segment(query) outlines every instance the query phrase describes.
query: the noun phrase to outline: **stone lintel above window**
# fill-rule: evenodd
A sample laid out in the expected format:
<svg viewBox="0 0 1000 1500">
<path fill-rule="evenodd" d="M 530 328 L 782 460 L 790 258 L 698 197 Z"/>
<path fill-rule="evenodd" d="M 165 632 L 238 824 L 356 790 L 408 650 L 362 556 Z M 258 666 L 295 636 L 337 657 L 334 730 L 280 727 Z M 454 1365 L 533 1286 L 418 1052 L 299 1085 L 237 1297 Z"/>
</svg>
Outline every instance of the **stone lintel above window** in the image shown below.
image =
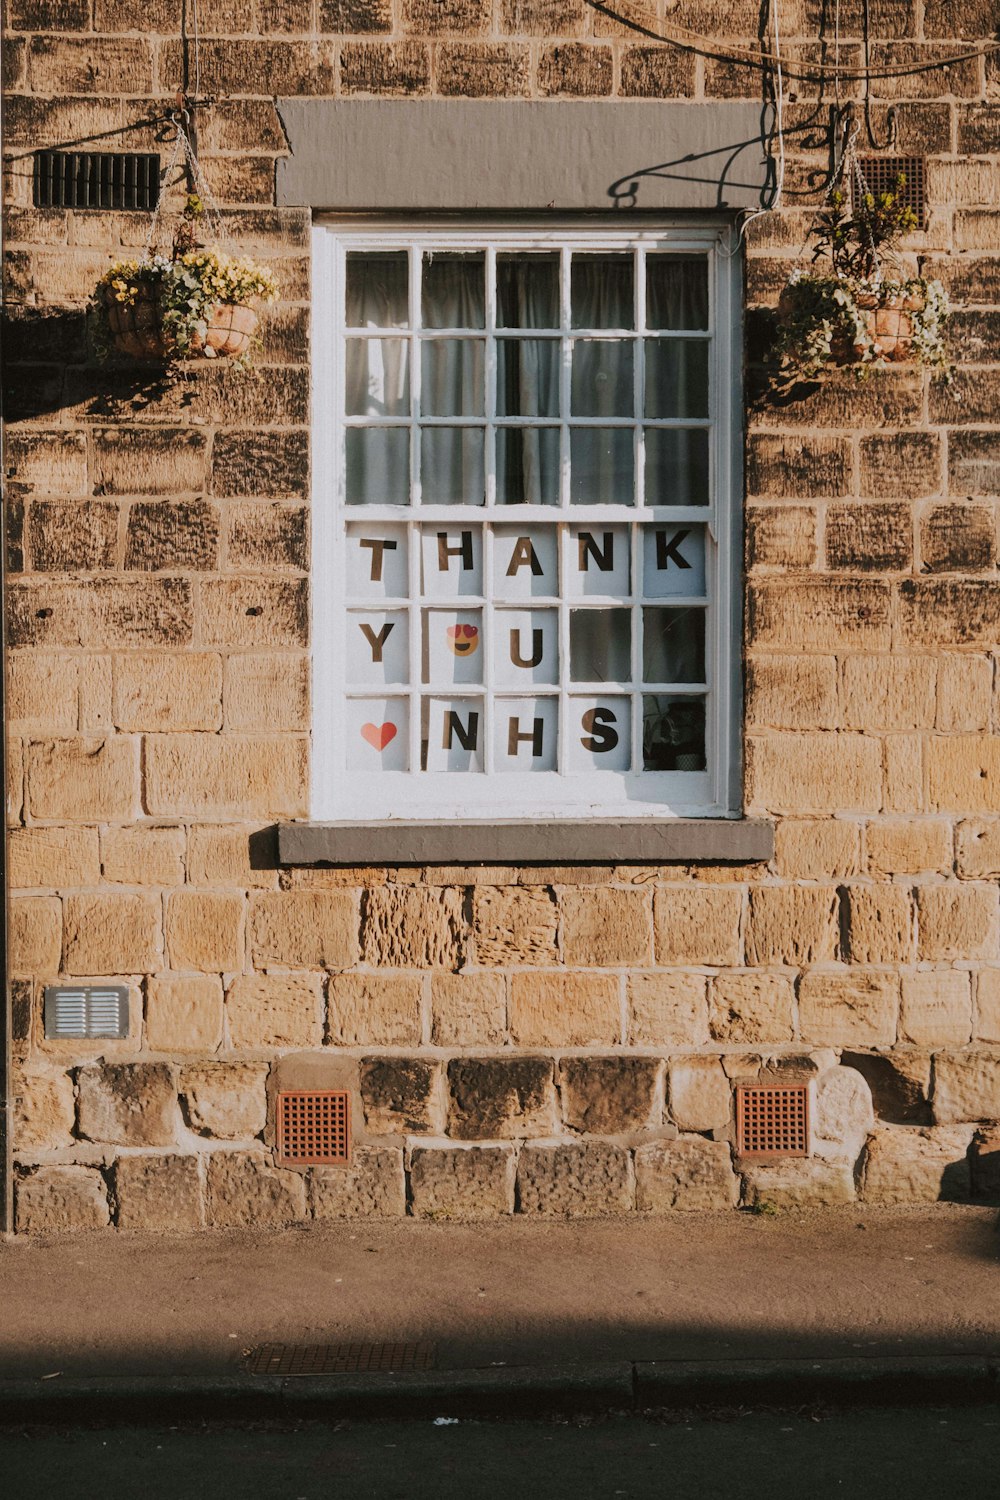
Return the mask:
<svg viewBox="0 0 1000 1500">
<path fill-rule="evenodd" d="M 379 824 L 336 822 L 306 822 L 280 825 L 277 833 L 280 865 L 380 865 L 469 864 L 676 863 L 743 863 L 769 861 L 774 851 L 774 825 L 769 819 L 704 819 L 499 822 L 487 823 L 449 821 L 412 823 L 391 821 Z"/>
</svg>

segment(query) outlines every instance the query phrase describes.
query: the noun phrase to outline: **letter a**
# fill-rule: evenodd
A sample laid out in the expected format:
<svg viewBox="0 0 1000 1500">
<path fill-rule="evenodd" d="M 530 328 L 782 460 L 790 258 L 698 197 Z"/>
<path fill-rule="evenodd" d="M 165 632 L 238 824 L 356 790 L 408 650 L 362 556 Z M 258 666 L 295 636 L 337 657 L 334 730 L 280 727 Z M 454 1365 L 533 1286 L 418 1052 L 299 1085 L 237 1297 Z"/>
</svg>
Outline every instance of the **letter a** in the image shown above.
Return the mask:
<svg viewBox="0 0 1000 1500">
<path fill-rule="evenodd" d="M 515 540 L 506 574 L 507 578 L 515 576 L 521 567 L 529 565 L 533 576 L 543 576 L 543 567 L 537 556 L 530 538 L 521 536 Z"/>
</svg>

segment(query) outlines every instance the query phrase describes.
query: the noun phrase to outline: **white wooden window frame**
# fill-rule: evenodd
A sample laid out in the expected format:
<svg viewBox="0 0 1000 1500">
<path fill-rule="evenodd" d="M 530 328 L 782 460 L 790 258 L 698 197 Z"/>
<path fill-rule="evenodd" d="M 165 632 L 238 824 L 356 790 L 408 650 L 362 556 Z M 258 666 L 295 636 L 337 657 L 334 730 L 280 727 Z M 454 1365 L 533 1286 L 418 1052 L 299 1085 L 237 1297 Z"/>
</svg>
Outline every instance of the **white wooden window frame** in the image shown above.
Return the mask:
<svg viewBox="0 0 1000 1500">
<path fill-rule="evenodd" d="M 740 678 L 738 648 L 741 592 L 738 560 L 742 395 L 740 274 L 728 224 L 715 219 L 645 220 L 640 227 L 599 226 L 583 220 L 520 222 L 469 219 L 461 228 L 450 222 L 369 220 L 318 218 L 313 230 L 313 406 L 312 410 L 313 670 L 312 819 L 319 821 L 377 822 L 611 819 L 626 821 L 670 818 L 739 817 Z M 420 302 L 414 298 L 416 271 L 424 251 L 486 251 L 488 365 L 493 365 L 492 268 L 499 251 L 604 252 L 635 249 L 640 313 L 644 294 L 643 257 L 647 250 L 706 255 L 709 280 L 709 419 L 705 424 L 678 419 L 676 425 L 709 427 L 710 500 L 706 507 L 570 506 L 564 477 L 559 522 L 632 525 L 632 589 L 637 590 L 637 522 L 692 522 L 706 525 L 706 770 L 698 771 L 490 772 L 432 772 L 411 770 L 358 773 L 347 770 L 344 705 L 349 692 L 345 675 L 345 524 L 365 519 L 374 524 L 459 523 L 554 524 L 555 506 L 492 506 L 489 479 L 486 506 L 347 506 L 344 502 L 344 379 L 343 358 L 346 254 L 350 251 L 410 250 L 412 327 L 399 336 L 417 339 Z M 635 417 L 636 475 L 642 475 L 642 418 Z M 559 692 L 562 716 L 569 689 L 566 655 Z M 568 307 L 563 306 L 563 337 L 586 335 L 587 329 L 570 329 Z M 636 635 L 633 628 L 633 685 L 641 691 Z M 409 693 L 415 704 L 423 685 L 411 673 Z M 420 604 L 413 594 L 413 549 L 411 545 L 411 622 Z M 410 709 L 411 747 L 418 743 L 417 715 Z M 487 425 L 487 474 L 492 477 L 494 458 Z M 410 625 L 410 662 L 416 667 L 416 633 Z M 410 382 L 419 381 L 419 360 L 411 359 Z M 489 621 L 489 593 L 483 593 L 484 623 Z M 483 557 L 484 591 L 491 575 Z M 565 609 L 559 612 L 565 651 Z M 633 335 L 641 343 L 642 321 Z"/>
</svg>

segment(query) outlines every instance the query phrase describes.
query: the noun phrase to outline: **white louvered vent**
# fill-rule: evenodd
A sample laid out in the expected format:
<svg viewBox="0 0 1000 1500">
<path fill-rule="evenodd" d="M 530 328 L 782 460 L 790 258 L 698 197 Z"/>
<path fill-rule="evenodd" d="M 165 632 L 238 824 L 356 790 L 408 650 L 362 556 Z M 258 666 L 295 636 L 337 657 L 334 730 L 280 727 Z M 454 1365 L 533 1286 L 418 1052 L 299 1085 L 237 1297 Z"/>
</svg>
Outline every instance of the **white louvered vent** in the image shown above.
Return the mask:
<svg viewBox="0 0 1000 1500">
<path fill-rule="evenodd" d="M 44 1022 L 46 1039 L 95 1038 L 122 1038 L 128 1035 L 128 989 L 124 986 L 87 987 L 47 986 L 45 992 Z"/>
</svg>

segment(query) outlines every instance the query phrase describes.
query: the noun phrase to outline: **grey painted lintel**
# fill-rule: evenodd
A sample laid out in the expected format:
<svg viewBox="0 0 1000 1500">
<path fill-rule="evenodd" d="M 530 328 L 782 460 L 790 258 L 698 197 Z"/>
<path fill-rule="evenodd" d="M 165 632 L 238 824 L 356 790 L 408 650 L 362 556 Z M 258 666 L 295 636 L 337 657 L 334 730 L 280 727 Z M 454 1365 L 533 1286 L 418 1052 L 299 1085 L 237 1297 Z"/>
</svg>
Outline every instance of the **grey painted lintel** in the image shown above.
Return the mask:
<svg viewBox="0 0 1000 1500">
<path fill-rule="evenodd" d="M 766 819 L 666 819 L 659 821 L 615 821 L 471 823 L 467 822 L 358 824 L 354 823 L 292 823 L 278 826 L 279 865 L 368 865 L 481 864 L 709 863 L 768 861 L 774 854 L 774 825 Z"/>
<path fill-rule="evenodd" d="M 737 101 L 694 102 L 580 100 L 525 101 L 374 99 L 278 99 L 278 107 L 290 146 L 290 156 L 277 162 L 277 204 L 341 212 L 588 212 L 621 209 L 717 212 L 767 207 L 773 186 L 760 105 Z"/>
</svg>

